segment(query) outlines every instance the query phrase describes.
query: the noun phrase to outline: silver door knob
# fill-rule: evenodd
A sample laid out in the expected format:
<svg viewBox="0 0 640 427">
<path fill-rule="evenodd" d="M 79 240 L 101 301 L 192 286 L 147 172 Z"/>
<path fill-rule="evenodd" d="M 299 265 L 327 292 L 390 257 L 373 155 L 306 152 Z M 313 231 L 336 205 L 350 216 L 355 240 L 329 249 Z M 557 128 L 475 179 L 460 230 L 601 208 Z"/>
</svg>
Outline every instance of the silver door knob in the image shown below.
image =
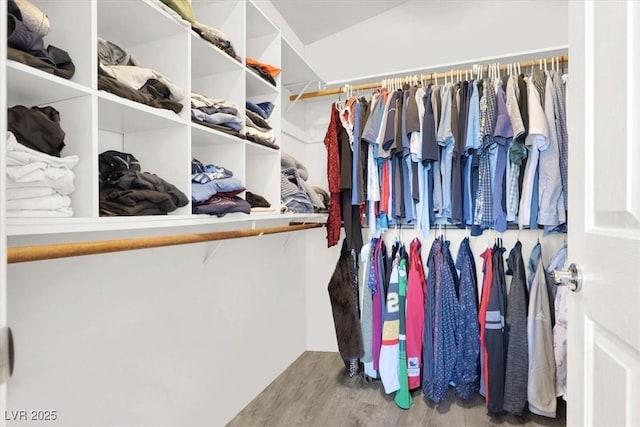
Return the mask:
<svg viewBox="0 0 640 427">
<path fill-rule="evenodd" d="M 559 286 L 564 286 L 574 292 L 579 292 L 582 287 L 583 278 L 582 269 L 580 265 L 572 263 L 567 270 L 555 270 L 551 272 L 551 277 L 554 283 Z"/>
</svg>

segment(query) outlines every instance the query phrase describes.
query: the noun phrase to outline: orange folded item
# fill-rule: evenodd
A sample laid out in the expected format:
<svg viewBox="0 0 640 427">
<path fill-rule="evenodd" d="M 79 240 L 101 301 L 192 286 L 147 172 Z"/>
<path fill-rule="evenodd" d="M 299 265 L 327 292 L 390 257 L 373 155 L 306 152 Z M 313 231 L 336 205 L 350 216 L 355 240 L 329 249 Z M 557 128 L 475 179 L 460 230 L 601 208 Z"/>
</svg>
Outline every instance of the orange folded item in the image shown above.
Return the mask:
<svg viewBox="0 0 640 427">
<path fill-rule="evenodd" d="M 281 71 L 281 69 L 272 65 L 261 62 L 247 56 L 246 61 L 247 65 L 252 65 L 257 66 L 263 69 L 267 72 L 273 77 L 276 77 Z"/>
</svg>

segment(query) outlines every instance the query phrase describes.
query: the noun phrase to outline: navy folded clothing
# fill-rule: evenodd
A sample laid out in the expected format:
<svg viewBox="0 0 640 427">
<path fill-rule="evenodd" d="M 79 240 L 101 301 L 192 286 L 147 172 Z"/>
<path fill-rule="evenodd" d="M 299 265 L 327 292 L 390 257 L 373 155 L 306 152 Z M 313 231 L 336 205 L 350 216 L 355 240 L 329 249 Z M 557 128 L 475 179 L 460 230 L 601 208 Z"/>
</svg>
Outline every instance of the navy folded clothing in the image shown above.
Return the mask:
<svg viewBox="0 0 640 427">
<path fill-rule="evenodd" d="M 210 198 L 204 204 L 193 206 L 193 214 L 205 214 L 214 215 L 221 217 L 228 213 L 241 212 L 249 215 L 251 211 L 251 207 L 247 201 L 237 196 L 231 197 L 222 197 L 215 195 Z"/>
</svg>

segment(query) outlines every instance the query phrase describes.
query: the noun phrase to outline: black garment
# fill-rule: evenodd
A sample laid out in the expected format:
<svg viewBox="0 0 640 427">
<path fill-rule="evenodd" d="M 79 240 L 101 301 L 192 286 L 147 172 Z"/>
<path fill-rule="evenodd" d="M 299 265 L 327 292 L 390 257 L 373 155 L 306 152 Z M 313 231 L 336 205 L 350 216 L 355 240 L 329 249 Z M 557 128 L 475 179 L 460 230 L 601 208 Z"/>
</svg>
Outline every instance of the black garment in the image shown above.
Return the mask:
<svg viewBox="0 0 640 427">
<path fill-rule="evenodd" d="M 423 98 L 425 110 L 422 129 L 422 152 L 423 156 L 422 160 L 425 164 L 430 161 L 439 161 L 439 148 L 436 137 L 434 113 L 431 100 L 432 92 L 430 86 L 426 91 L 426 96 Z"/>
<path fill-rule="evenodd" d="M 256 65 L 252 64 L 247 64 L 247 67 L 254 71 L 257 75 L 275 87 L 276 86 L 276 82 L 275 80 L 268 71 Z"/>
<path fill-rule="evenodd" d="M 384 131 L 384 136 L 382 144 L 384 150 L 389 151 L 393 154 L 395 151 L 396 125 L 397 104 L 397 100 L 401 95 L 401 91 L 394 91 L 388 95 L 392 98 L 389 102 L 389 106 L 387 116 L 387 120 L 386 125 Z"/>
<path fill-rule="evenodd" d="M 171 110 L 178 114 L 182 110 L 183 105 L 167 98 L 157 97 L 160 93 L 164 93 L 168 92 L 168 88 L 163 84 L 155 79 L 151 79 L 138 91 L 118 81 L 114 78 L 105 74 L 99 67 L 98 70 L 98 89 L 106 91 L 127 99 L 157 108 L 161 108 Z"/>
<path fill-rule="evenodd" d="M 455 91 L 452 91 L 452 132 L 454 136 L 454 140 L 452 166 L 451 208 L 451 222 L 458 223 L 464 224 L 464 184 L 465 180 L 464 173 L 464 162 L 465 158 L 464 153 L 467 122 L 467 94 L 468 82 L 462 82 L 459 87 L 460 99 L 459 109 L 457 106 Z"/>
<path fill-rule="evenodd" d="M 410 88 L 407 101 L 406 130 L 409 135 L 420 130 L 419 113 L 418 106 L 417 102 L 415 98 L 418 86 L 414 86 Z"/>
<path fill-rule="evenodd" d="M 14 134 L 18 142 L 30 148 L 60 158 L 60 154 L 65 145 L 64 143 L 65 133 L 60 125 L 60 116 L 58 111 L 54 108 L 50 106 L 28 108 L 22 105 L 17 105 L 7 110 L 8 130 Z"/>
<path fill-rule="evenodd" d="M 396 111 L 394 127 L 394 132 L 395 136 L 392 151 L 395 155 L 402 155 L 403 147 L 403 140 L 402 123 L 404 115 L 403 106 L 404 108 L 404 92 L 399 90 L 399 96 L 395 99 Z"/>
<path fill-rule="evenodd" d="M 357 177 L 356 175 L 357 182 L 358 200 L 362 203 L 366 202 L 367 187 L 366 189 L 367 177 L 367 168 L 368 164 L 367 160 L 368 156 L 368 144 L 361 138 L 366 123 L 370 114 L 370 105 L 366 99 L 363 97 L 358 100 L 360 107 L 360 130 L 359 151 L 357 169 Z"/>
<path fill-rule="evenodd" d="M 354 296 L 354 274 L 355 266 L 345 239 L 343 243 L 340 256 L 328 285 L 328 291 L 330 299 L 339 352 L 343 360 L 351 360 L 360 358 L 363 354 L 363 344 L 361 326 L 359 319 L 358 306 L 358 297 L 356 293 Z"/>
<path fill-rule="evenodd" d="M 71 61 L 67 53 L 60 49 L 50 45 L 47 52 L 51 52 L 50 56 L 54 58 L 55 66 L 23 51 L 9 47 L 7 49 L 7 58 L 26 65 L 57 76 L 67 79 L 71 79 L 75 72 L 75 66 Z M 65 55 L 69 60 L 65 60 Z"/>
<path fill-rule="evenodd" d="M 525 144 L 525 140 L 529 130 L 528 100 L 527 89 L 527 84 L 522 74 L 518 78 L 518 86 L 520 94 L 519 102 L 518 103 L 520 112 L 525 130 L 516 140 L 514 143 Z M 522 194 L 523 183 L 525 174 L 524 172 L 528 159 L 528 155 L 522 161 L 520 168 L 521 172 L 519 178 L 519 194 Z"/>
<path fill-rule="evenodd" d="M 505 379 L 504 400 L 503 409 L 507 412 L 518 415 L 523 415 L 527 403 L 528 367 L 528 341 L 527 330 L 528 296 L 525 267 L 522 255 L 522 244 L 518 241 L 510 253 L 507 261 L 508 269 L 506 273 L 512 276 L 508 299 L 506 320 L 508 339 Z"/>
<path fill-rule="evenodd" d="M 141 171 L 141 166 L 137 158 L 131 154 L 113 150 L 109 150 L 99 154 L 99 176 L 100 188 L 115 185 L 114 182 L 120 178 L 124 172 L 132 172 Z"/>
<path fill-rule="evenodd" d="M 487 392 L 489 399 L 487 403 L 487 410 L 492 413 L 499 413 L 503 411 L 504 401 L 505 372 L 507 345 L 507 336 L 504 321 L 506 313 L 506 282 L 503 255 L 505 249 L 495 245 L 492 252 L 493 275 L 487 313 L 487 317 L 484 341 L 487 351 L 488 365 L 488 388 Z"/>
<path fill-rule="evenodd" d="M 158 210 L 162 213 L 167 213 L 187 205 L 189 201 L 185 194 L 171 184 L 154 174 L 135 171 L 122 172 L 124 173 L 116 180 L 111 182 L 111 186 L 101 189 L 99 197 L 101 214 L 105 213 L 121 215 L 139 215 L 148 214 L 149 210 Z"/>
<path fill-rule="evenodd" d="M 262 207 L 267 208 L 271 207 L 271 204 L 263 197 L 257 194 L 247 191 L 245 195 L 246 199 L 246 200 L 250 205 L 252 207 Z"/>
</svg>

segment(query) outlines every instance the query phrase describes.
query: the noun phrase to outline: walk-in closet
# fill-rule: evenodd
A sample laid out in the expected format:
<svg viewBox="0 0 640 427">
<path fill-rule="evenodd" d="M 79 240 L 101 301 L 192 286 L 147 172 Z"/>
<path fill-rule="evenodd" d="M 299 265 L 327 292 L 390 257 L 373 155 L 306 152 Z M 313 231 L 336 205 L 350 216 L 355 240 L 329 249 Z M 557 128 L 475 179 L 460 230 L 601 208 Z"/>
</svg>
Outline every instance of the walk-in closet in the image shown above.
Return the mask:
<svg viewBox="0 0 640 427">
<path fill-rule="evenodd" d="M 5 146 L 0 155 L 0 426 L 265 426 L 422 425 L 631 426 L 640 425 L 640 276 L 636 268 L 640 257 L 640 85 L 640 3 L 632 0 L 595 1 L 401 0 L 368 1 L 252 0 L 0 0 L 0 130 Z"/>
</svg>

